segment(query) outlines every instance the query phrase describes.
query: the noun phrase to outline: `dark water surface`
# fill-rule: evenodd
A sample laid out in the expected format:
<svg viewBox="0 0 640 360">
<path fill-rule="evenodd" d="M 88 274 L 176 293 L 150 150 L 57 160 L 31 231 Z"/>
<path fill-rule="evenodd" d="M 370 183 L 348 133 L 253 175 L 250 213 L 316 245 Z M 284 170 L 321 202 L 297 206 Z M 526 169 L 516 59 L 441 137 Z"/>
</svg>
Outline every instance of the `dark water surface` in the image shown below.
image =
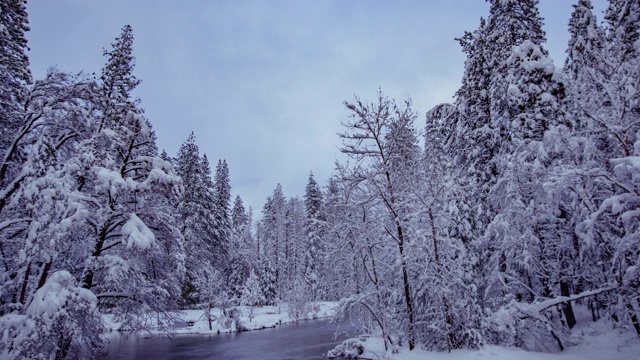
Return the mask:
<svg viewBox="0 0 640 360">
<path fill-rule="evenodd" d="M 137 359 L 144 360 L 177 359 L 263 359 L 323 359 L 324 354 L 346 338 L 342 336 L 335 340 L 333 338 L 336 326 L 325 320 L 309 320 L 296 323 L 280 325 L 274 329 L 268 329 L 230 334 L 212 335 L 178 335 L 172 339 L 164 338 L 141 338 L 137 335 L 125 334 L 115 334 L 107 348 L 107 355 L 103 359 Z"/>
</svg>

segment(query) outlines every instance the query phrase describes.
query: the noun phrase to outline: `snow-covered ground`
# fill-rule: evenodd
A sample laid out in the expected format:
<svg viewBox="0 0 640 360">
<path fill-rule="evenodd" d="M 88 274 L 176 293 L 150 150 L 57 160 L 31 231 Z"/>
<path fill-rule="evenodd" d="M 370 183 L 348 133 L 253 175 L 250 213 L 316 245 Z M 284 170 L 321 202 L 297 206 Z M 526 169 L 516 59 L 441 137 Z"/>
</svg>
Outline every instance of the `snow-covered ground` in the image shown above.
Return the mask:
<svg viewBox="0 0 640 360">
<path fill-rule="evenodd" d="M 418 348 L 410 352 L 406 346 L 398 349 L 397 353 L 385 352 L 382 340 L 376 337 L 370 337 L 360 342 L 365 349 L 360 358 L 365 359 L 394 360 L 420 360 L 424 359 L 437 360 L 568 360 L 640 360 L 640 339 L 632 329 L 614 329 L 610 321 L 604 319 L 594 323 L 589 320 L 587 312 L 578 310 L 577 312 L 579 323 L 574 327 L 571 341 L 577 345 L 568 346 L 563 352 L 550 353 L 546 352 L 527 351 L 519 348 L 509 348 L 490 345 L 478 350 L 455 350 L 450 353 L 428 351 Z M 239 331 L 236 322 L 224 316 L 219 309 L 214 309 L 212 313 L 216 319 L 212 324 L 211 331 L 203 310 L 188 310 L 179 313 L 185 325 L 174 330 L 176 334 L 207 334 Z M 254 307 L 252 319 L 249 318 L 250 307 L 237 307 L 237 318 L 244 329 L 253 330 L 275 327 L 280 324 L 296 321 L 288 314 L 286 305 L 276 306 Z M 309 319 L 329 317 L 334 315 L 337 303 L 331 302 L 319 302 L 302 319 Z M 114 331 L 118 329 L 119 325 L 107 320 Z"/>
<path fill-rule="evenodd" d="M 209 328 L 209 323 L 205 315 L 204 310 L 188 310 L 179 312 L 179 316 L 182 320 L 183 326 L 178 327 L 172 331 L 178 334 L 210 334 L 230 332 L 235 332 L 241 330 L 255 330 L 275 327 L 279 324 L 288 323 L 295 321 L 289 314 L 286 304 L 278 306 L 253 307 L 253 315 L 250 308 L 245 306 L 234 307 L 235 319 L 224 315 L 220 309 L 212 309 L 211 313 L 213 318 L 211 331 Z M 319 302 L 314 304 L 306 315 L 299 317 L 299 320 L 314 319 L 330 317 L 334 315 L 337 302 Z M 117 331 L 121 328 L 120 324 L 114 322 L 111 316 L 105 316 L 105 321 L 108 327 L 113 331 Z M 231 316 L 231 310 L 226 313 Z M 154 332 L 153 328 L 150 332 Z"/>
<path fill-rule="evenodd" d="M 519 348 L 510 348 L 489 345 L 479 350 L 456 350 L 449 353 L 428 351 L 417 348 L 410 352 L 407 346 L 399 348 L 397 353 L 385 352 L 383 343 L 381 338 L 371 337 L 363 341 L 364 352 L 360 357 L 364 359 L 397 360 L 421 360 L 425 359 L 436 360 L 562 360 L 640 360 L 640 339 L 632 329 L 614 329 L 610 321 L 602 320 L 594 323 L 588 318 L 588 314 L 584 311 L 577 311 L 579 323 L 574 327 L 571 340 L 575 345 L 567 347 L 564 351 L 552 353 L 546 352 L 526 351 Z"/>
</svg>

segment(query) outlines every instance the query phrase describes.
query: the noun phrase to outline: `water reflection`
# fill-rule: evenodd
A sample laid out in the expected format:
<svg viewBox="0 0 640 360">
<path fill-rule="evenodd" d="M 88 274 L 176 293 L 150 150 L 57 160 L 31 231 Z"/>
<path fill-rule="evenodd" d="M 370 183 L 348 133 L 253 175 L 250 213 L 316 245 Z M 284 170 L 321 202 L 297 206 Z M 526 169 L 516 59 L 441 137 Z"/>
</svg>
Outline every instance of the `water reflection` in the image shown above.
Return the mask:
<svg viewBox="0 0 640 360">
<path fill-rule="evenodd" d="M 344 335 L 334 340 L 335 325 L 331 324 L 326 320 L 311 320 L 290 324 L 285 324 L 273 329 L 218 335 L 179 335 L 172 339 L 164 338 L 141 338 L 135 335 L 125 334 L 115 334 L 107 349 L 107 356 L 103 359 L 138 359 L 142 360 L 177 359 L 323 359 L 323 355 L 345 339 Z"/>
</svg>

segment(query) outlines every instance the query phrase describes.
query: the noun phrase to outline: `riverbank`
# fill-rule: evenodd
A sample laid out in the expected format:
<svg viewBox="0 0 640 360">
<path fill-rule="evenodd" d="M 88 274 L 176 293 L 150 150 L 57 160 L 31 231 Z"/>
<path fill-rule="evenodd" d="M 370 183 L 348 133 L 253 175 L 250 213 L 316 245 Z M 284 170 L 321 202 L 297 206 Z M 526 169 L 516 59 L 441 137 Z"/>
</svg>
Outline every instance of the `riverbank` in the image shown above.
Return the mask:
<svg viewBox="0 0 640 360">
<path fill-rule="evenodd" d="M 203 309 L 186 310 L 180 311 L 176 314 L 179 319 L 178 324 L 171 332 L 175 334 L 209 334 L 232 333 L 240 331 L 250 331 L 276 327 L 277 325 L 294 322 L 298 320 L 308 320 L 332 317 L 335 313 L 338 302 L 317 302 L 309 307 L 308 311 L 296 318 L 291 316 L 287 304 L 282 304 L 275 306 L 250 307 L 246 306 L 235 307 L 224 312 L 220 309 L 215 308 L 211 310 L 212 321 L 210 330 L 208 320 Z M 122 324 L 113 321 L 113 317 L 106 315 L 104 319 L 110 331 L 124 331 Z M 153 327 L 148 331 L 152 334 L 164 332 L 159 329 Z"/>
<path fill-rule="evenodd" d="M 451 352 L 440 352 L 428 351 L 418 348 L 411 351 L 405 346 L 397 348 L 395 352 L 385 351 L 383 342 L 381 338 L 371 337 L 361 341 L 352 339 L 350 348 L 355 350 L 359 347 L 362 352 L 357 358 L 364 359 L 403 360 L 419 360 L 423 359 L 438 360 L 481 360 L 485 359 L 502 360 L 607 360 L 640 360 L 640 339 L 632 329 L 614 329 L 610 321 L 602 319 L 597 322 L 592 322 L 586 316 L 572 329 L 571 344 L 563 352 L 544 352 L 528 351 L 518 348 L 489 345 L 479 350 L 455 350 Z M 358 355 L 356 351 L 353 355 Z"/>
</svg>

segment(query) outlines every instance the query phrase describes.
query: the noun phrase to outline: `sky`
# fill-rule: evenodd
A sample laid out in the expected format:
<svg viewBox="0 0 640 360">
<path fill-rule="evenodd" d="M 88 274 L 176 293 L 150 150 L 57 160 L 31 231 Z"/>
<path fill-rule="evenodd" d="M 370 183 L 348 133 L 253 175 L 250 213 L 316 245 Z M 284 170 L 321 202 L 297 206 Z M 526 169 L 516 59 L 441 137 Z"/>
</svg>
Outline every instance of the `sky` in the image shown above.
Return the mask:
<svg viewBox="0 0 640 360">
<path fill-rule="evenodd" d="M 321 185 L 330 177 L 336 160 L 345 160 L 339 152 L 341 124 L 350 115 L 341 102 L 355 98 L 374 99 L 378 89 L 396 100 L 413 99 L 413 108 L 421 114 L 415 128 L 423 129 L 425 112 L 439 103 L 450 102 L 462 79 L 465 57 L 455 39 L 478 27 L 480 18 L 488 16 L 489 4 L 481 0 L 288 0 L 192 0 L 188 1 L 150 0 L 30 0 L 28 6 L 31 31 L 27 34 L 31 67 L 35 79 L 42 78 L 51 65 L 70 72 L 99 73 L 104 65 L 103 49 L 108 49 L 127 23 L 134 28 L 135 75 L 143 81 L 135 92 L 156 132 L 159 146 L 173 156 L 193 130 L 201 153 L 206 153 L 214 170 L 218 159 L 226 159 L 229 166 L 233 196 L 240 195 L 257 217 L 267 197 L 280 182 L 285 196 L 303 196 L 310 170 Z M 539 6 L 548 40 L 546 47 L 557 65 L 563 65 L 568 38 L 567 25 L 574 0 L 541 0 Z M 592 0 L 599 21 L 607 0 Z"/>
</svg>

